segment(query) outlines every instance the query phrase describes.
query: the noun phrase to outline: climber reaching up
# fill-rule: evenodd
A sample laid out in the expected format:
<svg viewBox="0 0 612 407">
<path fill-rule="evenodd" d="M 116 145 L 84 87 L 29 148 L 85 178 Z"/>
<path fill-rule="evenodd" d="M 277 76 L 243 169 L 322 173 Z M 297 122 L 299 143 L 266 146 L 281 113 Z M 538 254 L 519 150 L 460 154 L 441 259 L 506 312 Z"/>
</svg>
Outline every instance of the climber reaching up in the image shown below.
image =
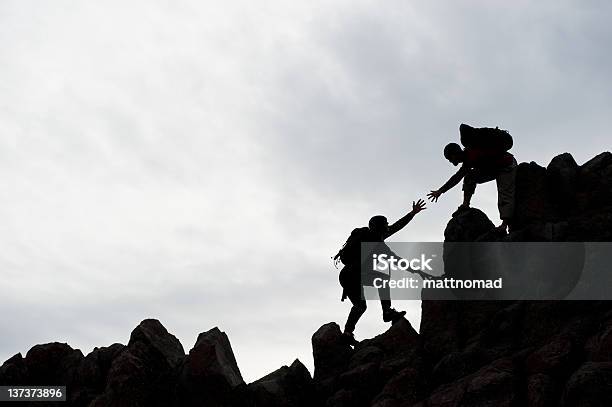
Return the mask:
<svg viewBox="0 0 612 407">
<path fill-rule="evenodd" d="M 352 304 L 346 323 L 343 336 L 346 342 L 352 345 L 357 344 L 353 334 L 356 324 L 367 308 L 367 304 L 364 298 L 364 286 L 372 286 L 375 278 L 389 279 L 389 275 L 376 271 L 361 274 L 362 259 L 371 259 L 370 255 L 361 253 L 361 243 L 366 242 L 376 243 L 376 252 L 394 255 L 399 258 L 384 242 L 384 240 L 402 229 L 412 220 L 415 215 L 425 209 L 425 202 L 421 199 L 413 203 L 412 210 L 403 217 L 391 225 L 389 225 L 386 217 L 379 215 L 370 218 L 368 227 L 354 229 L 344 245 L 334 257 L 334 262 L 340 260 L 344 265 L 339 276 L 340 283 L 343 288 L 342 301 L 348 297 Z M 398 311 L 392 308 L 390 299 L 389 286 L 386 285 L 378 289 L 383 313 L 383 321 L 394 323 L 403 318 L 405 311 Z"/>
<path fill-rule="evenodd" d="M 469 207 L 477 184 L 483 183 L 496 179 L 498 194 L 498 207 L 502 224 L 497 228 L 505 232 L 513 218 L 514 208 L 515 178 L 517 163 L 513 155 L 508 151 L 513 145 L 512 136 L 506 131 L 495 128 L 474 128 L 465 124 L 460 124 L 461 143 L 465 148 L 456 143 L 449 143 L 444 149 L 444 157 L 456 166 L 462 164 L 461 168 L 439 189 L 431 191 L 428 196 L 432 202 L 436 202 L 442 194 L 454 187 L 463 179 L 463 186 L 464 196 L 463 203 L 459 206 L 458 211 Z"/>
</svg>

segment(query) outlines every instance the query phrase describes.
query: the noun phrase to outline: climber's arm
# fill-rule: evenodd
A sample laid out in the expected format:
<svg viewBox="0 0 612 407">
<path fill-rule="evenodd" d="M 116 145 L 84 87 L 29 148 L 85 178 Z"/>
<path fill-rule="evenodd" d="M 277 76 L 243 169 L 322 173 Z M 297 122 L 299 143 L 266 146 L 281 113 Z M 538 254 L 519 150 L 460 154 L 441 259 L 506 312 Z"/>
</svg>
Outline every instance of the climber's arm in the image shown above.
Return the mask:
<svg viewBox="0 0 612 407">
<path fill-rule="evenodd" d="M 432 191 L 427 195 L 432 202 L 436 202 L 441 195 L 451 189 L 455 186 L 464 178 L 467 173 L 469 169 L 466 165 L 464 165 L 454 174 L 453 174 L 445 184 L 437 190 Z"/>
<path fill-rule="evenodd" d="M 464 178 L 468 171 L 468 167 L 464 164 L 456 173 L 449 178 L 449 180 L 438 190 L 442 193 L 444 193 L 451 189 L 455 186 Z"/>
<path fill-rule="evenodd" d="M 421 199 L 417 200 L 419 201 L 413 202 L 413 206 L 412 211 L 407 214 L 391 225 L 390 225 L 387 233 L 384 237 L 384 240 L 402 229 L 413 219 L 415 215 L 421 211 L 426 209 L 425 202 Z"/>
</svg>

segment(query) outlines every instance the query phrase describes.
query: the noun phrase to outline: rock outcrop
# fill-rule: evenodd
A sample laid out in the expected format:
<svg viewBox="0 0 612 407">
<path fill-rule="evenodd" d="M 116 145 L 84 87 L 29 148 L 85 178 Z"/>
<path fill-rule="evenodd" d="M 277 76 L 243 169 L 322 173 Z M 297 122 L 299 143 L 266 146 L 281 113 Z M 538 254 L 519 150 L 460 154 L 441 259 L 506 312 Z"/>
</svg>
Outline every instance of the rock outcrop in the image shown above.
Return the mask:
<svg viewBox="0 0 612 407">
<path fill-rule="evenodd" d="M 315 381 L 320 405 L 330 406 L 424 407 L 461 406 L 612 406 L 612 374 L 610 370 L 612 351 L 612 301 L 428 301 L 427 291 L 423 293 L 420 335 L 407 335 L 393 327 L 379 337 L 363 342 L 353 350 L 346 348 L 335 351 L 333 357 L 325 355 L 339 330 L 326 325 L 320 329 L 327 333 L 324 341 L 312 339 L 315 359 Z M 474 209 L 459 212 L 450 220 L 444 233 L 446 242 L 504 241 L 533 242 L 612 241 L 612 154 L 604 152 L 581 166 L 567 153 L 554 158 L 546 169 L 535 163 L 521 163 L 517 170 L 516 219 L 510 235 L 501 235 L 494 230 L 494 225 L 482 211 Z M 395 346 L 386 347 L 381 344 L 381 336 Z M 600 286 L 610 288 L 612 280 L 606 280 Z"/>
<path fill-rule="evenodd" d="M 24 359 L 20 353 L 7 360 L 0 368 L 0 385 L 65 385 L 67 389 L 67 402 L 62 405 L 95 407 L 124 406 L 224 406 L 288 405 L 285 401 L 290 399 L 291 405 L 311 393 L 310 385 L 312 380 L 306 369 L 297 359 L 286 372 L 282 369 L 262 379 L 263 383 L 254 383 L 252 390 L 244 383 L 227 336 L 217 328 L 199 335 L 194 346 L 186 356 L 179 340 L 168 332 L 158 320 L 148 319 L 143 321 L 132 331 L 128 345 L 116 344 L 103 348 L 96 348 L 86 356 L 66 344 L 54 343 L 33 346 Z M 260 387 L 268 391 L 263 397 Z M 266 404 L 256 402 L 263 399 Z"/>
<path fill-rule="evenodd" d="M 240 405 L 236 403 L 244 394 L 246 385 L 243 380 L 235 359 L 227 334 L 214 327 L 212 330 L 199 334 L 195 344 L 178 370 L 178 378 L 175 396 L 179 406 L 199 406 L 203 404 L 213 406 Z"/>
<path fill-rule="evenodd" d="M 285 406 L 306 407 L 312 406 L 316 400 L 313 393 L 314 388 L 310 374 L 305 366 L 297 359 L 289 366 L 284 366 L 277 370 L 252 383 L 248 386 L 254 406 L 260 406 L 281 407 Z"/>
<path fill-rule="evenodd" d="M 243 380 L 226 335 L 217 328 L 201 333 L 187 356 L 179 341 L 156 320 L 144 320 L 134 330 L 127 345 L 118 344 L 96 349 L 86 356 L 66 344 L 54 343 L 34 346 L 24 357 L 17 353 L 0 367 L 0 385 L 47 384 L 68 386 L 68 406 L 237 406 L 258 407 L 281 406 L 341 406 L 412 407 L 524 406 L 541 407 L 612 406 L 612 301 L 433 301 L 423 292 L 421 332 L 416 332 L 407 320 L 402 320 L 377 337 L 363 341 L 353 349 L 342 341 L 340 327 L 335 323 L 324 324 L 312 337 L 314 378 L 299 360 L 247 385 Z M 499 241 L 612 241 L 612 153 L 602 153 L 580 167 L 568 153 L 555 157 L 546 169 L 533 162 L 520 164 L 517 171 L 516 218 L 511 234 L 500 236 L 487 216 L 476 208 L 458 213 L 450 220 L 444 233 L 446 242 Z M 612 280 L 606 280 L 601 289 L 609 288 Z"/>
</svg>

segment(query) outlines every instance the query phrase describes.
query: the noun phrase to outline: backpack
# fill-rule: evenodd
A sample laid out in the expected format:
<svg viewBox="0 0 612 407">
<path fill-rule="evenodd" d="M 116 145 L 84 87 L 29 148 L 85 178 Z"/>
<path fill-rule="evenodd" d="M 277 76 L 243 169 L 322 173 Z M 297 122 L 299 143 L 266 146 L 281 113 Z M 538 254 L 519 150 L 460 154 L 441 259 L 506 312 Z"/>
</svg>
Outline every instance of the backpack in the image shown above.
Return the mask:
<svg viewBox="0 0 612 407">
<path fill-rule="evenodd" d="M 498 128 L 489 128 L 485 127 L 481 128 L 475 128 L 465 124 L 460 124 L 460 139 L 463 146 L 468 148 L 483 149 L 491 149 L 500 152 L 505 152 L 511 149 L 513 145 L 513 139 L 509 132 Z"/>
<path fill-rule="evenodd" d="M 343 246 L 333 258 L 336 268 L 339 260 L 346 266 L 351 265 L 360 264 L 361 248 L 361 242 L 364 241 L 369 230 L 367 226 L 361 228 L 357 228 L 353 230 Z"/>
</svg>

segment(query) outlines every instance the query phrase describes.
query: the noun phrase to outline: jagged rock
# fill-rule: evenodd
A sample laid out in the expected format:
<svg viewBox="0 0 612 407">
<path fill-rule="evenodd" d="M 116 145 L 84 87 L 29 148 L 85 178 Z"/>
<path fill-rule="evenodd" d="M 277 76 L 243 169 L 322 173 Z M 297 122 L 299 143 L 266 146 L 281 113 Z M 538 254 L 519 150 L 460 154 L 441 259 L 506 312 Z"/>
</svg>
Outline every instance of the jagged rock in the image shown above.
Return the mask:
<svg viewBox="0 0 612 407">
<path fill-rule="evenodd" d="M 428 366 L 432 366 L 432 384 L 448 383 L 431 391 L 431 395 L 425 404 L 429 407 L 437 405 L 522 405 L 521 398 L 525 397 L 529 405 L 556 406 L 561 398 L 561 384 L 588 358 L 609 362 L 612 344 L 609 338 L 608 320 L 601 316 L 611 309 L 610 303 L 581 301 L 544 301 L 509 303 L 434 301 L 428 300 L 424 291 L 422 304 L 421 339 Z M 612 239 L 612 208 L 606 198 L 612 189 L 612 156 L 606 152 L 579 168 L 569 153 L 554 157 L 546 170 L 534 163 L 520 165 L 517 172 L 517 218 L 511 235 L 504 237 L 485 231 L 493 226 L 486 218 L 472 209 L 458 213 L 449 222 L 445 235 L 446 241 L 608 241 Z M 498 385 L 487 385 L 488 391 L 478 391 L 466 380 L 476 380 L 481 375 L 490 376 L 489 365 L 492 357 L 513 359 L 512 367 L 505 370 Z M 588 382 L 601 389 L 604 383 L 593 379 L 603 377 L 601 371 L 585 367 L 585 371 L 568 383 L 575 383 L 565 391 L 568 406 L 587 395 L 576 396 Z M 599 280 L 604 288 L 610 286 L 603 274 Z M 470 373 L 476 366 L 485 364 L 477 373 Z M 586 205 L 579 204 L 581 193 Z M 602 271 L 608 270 L 610 265 L 602 265 Z M 526 383 L 527 389 L 521 389 L 522 383 Z M 502 394 L 507 395 L 500 399 L 495 397 Z M 529 373 L 529 379 L 520 377 Z"/>
<path fill-rule="evenodd" d="M 547 218 L 548 203 L 546 197 L 546 169 L 533 162 L 519 164 L 516 174 L 515 207 L 515 212 L 513 222 L 513 228 L 518 229 L 523 228 L 534 222 L 544 222 Z"/>
<path fill-rule="evenodd" d="M 386 357 L 392 356 L 395 357 L 401 357 L 410 352 L 414 351 L 419 341 L 419 336 L 407 319 L 403 318 L 391 326 L 388 330 L 374 338 L 365 340 L 360 343 L 355 350 L 360 350 L 369 347 L 374 347 L 382 350 Z"/>
<path fill-rule="evenodd" d="M 0 382 L 4 385 L 18 385 L 22 383 L 26 383 L 27 379 L 27 368 L 24 360 L 21 353 L 17 353 L 17 354 L 6 360 L 0 368 Z"/>
<path fill-rule="evenodd" d="M 467 380 L 460 380 L 460 381 L 442 386 L 434 391 L 426 401 L 425 403 L 427 407 L 461 407 L 461 401 L 465 395 L 467 384 Z"/>
<path fill-rule="evenodd" d="M 605 317 L 604 317 L 596 332 L 587 342 L 585 349 L 591 360 L 605 362 L 612 362 L 612 311 Z"/>
<path fill-rule="evenodd" d="M 327 374 L 321 380 L 317 375 L 317 354 L 315 353 L 315 381 L 320 397 L 329 398 L 331 405 L 369 406 L 388 380 L 409 364 L 418 368 L 422 365 L 418 355 L 419 345 L 419 337 L 417 333 L 405 318 L 390 327 L 386 332 L 371 339 L 363 340 L 352 353 L 340 340 L 340 334 L 339 327 L 335 324 L 327 324 L 321 327 L 313 337 L 313 350 L 320 349 L 319 355 L 324 366 L 330 366 L 326 369 Z M 346 352 L 340 360 L 326 359 L 338 355 L 331 353 L 333 349 L 338 349 Z"/>
<path fill-rule="evenodd" d="M 105 387 L 109 370 L 114 359 L 126 349 L 125 345 L 116 343 L 108 347 L 96 348 L 84 358 L 77 368 L 75 380 L 71 390 L 69 393 L 69 398 L 72 404 L 77 405 L 87 406 L 95 397 L 103 392 Z"/>
<path fill-rule="evenodd" d="M 558 394 L 559 392 L 558 386 L 552 378 L 544 374 L 534 374 L 536 375 L 529 376 L 527 380 L 527 405 L 530 407 L 556 407 L 559 403 L 559 398 Z"/>
<path fill-rule="evenodd" d="M 478 238 L 491 231 L 495 226 L 487 216 L 481 211 L 475 208 L 469 208 L 469 209 L 461 211 L 454 215 L 448 223 L 444 232 L 445 242 L 465 242 L 476 241 Z"/>
<path fill-rule="evenodd" d="M 549 164 L 546 171 L 546 192 L 547 199 L 551 202 L 550 207 L 552 212 L 548 217 L 560 218 L 569 216 L 575 207 L 577 197 L 578 181 L 578 175 L 579 167 L 570 153 L 564 153 L 553 158 Z"/>
<path fill-rule="evenodd" d="M 504 308 L 500 309 L 489 319 L 488 323 L 480 333 L 479 344 L 483 347 L 490 348 L 495 345 L 499 345 L 516 346 L 520 339 L 520 330 L 524 319 L 525 309 L 525 302 L 516 301 L 518 302 L 508 302 Z"/>
<path fill-rule="evenodd" d="M 91 387 L 102 390 L 105 383 L 107 374 L 114 359 L 126 349 L 126 346 L 118 343 L 114 343 L 108 347 L 94 348 L 94 350 L 86 356 L 77 369 L 78 380 L 80 384 L 91 386 Z"/>
<path fill-rule="evenodd" d="M 605 242 L 612 241 L 612 205 L 606 211 L 596 212 L 586 216 L 581 216 L 571 219 L 567 229 L 567 241 L 594 241 Z"/>
<path fill-rule="evenodd" d="M 580 167 L 580 172 L 582 180 L 588 184 L 584 185 L 587 187 L 597 185 L 602 176 L 610 175 L 610 166 L 612 166 L 612 153 L 608 152 L 603 152 L 588 161 Z"/>
<path fill-rule="evenodd" d="M 332 322 L 321 326 L 313 335 L 311 339 L 313 352 L 314 366 L 314 372 L 313 377 L 315 385 L 316 398 L 318 403 L 325 404 L 326 399 L 330 405 L 343 405 L 350 393 L 345 392 L 338 393 L 338 388 L 339 377 L 348 367 L 353 351 L 349 345 L 342 340 L 340 328 L 337 324 Z M 332 404 L 329 400 L 335 400 Z"/>
<path fill-rule="evenodd" d="M 325 401 L 324 404 L 327 407 L 350 407 L 359 406 L 363 404 L 363 400 L 360 400 L 359 396 L 356 392 L 344 389 L 340 389 Z"/>
<path fill-rule="evenodd" d="M 421 319 L 420 333 L 422 337 L 429 339 L 423 343 L 425 352 L 434 363 L 438 361 L 442 356 L 458 350 L 461 344 L 461 339 L 458 334 L 460 327 L 459 313 L 454 302 L 423 300 L 421 304 L 422 315 L 428 315 L 427 319 Z M 426 294 L 425 289 L 422 294 Z"/>
<path fill-rule="evenodd" d="M 612 375 L 612 362 L 588 362 L 584 364 L 571 376 L 566 385 L 562 400 L 562 406 L 566 407 L 583 406 L 597 406 L 606 407 L 612 405 Z"/>
<path fill-rule="evenodd" d="M 91 403 L 90 407 L 135 405 L 136 406 L 167 406 L 173 403 L 176 378 L 175 369 L 180 364 L 184 354 L 183 348 L 178 339 L 168 332 L 159 321 L 152 319 L 145 319 L 132 332 L 126 349 L 118 354 L 112 361 L 104 392 Z"/>
<path fill-rule="evenodd" d="M 189 359 L 185 362 L 196 368 L 204 368 L 206 374 L 222 377 L 229 386 L 234 387 L 244 383 L 236 361 L 228 338 L 226 334 L 217 328 L 199 334 L 195 344 L 189 354 Z"/>
<path fill-rule="evenodd" d="M 515 368 L 513 362 L 509 359 L 501 359 L 488 366 L 483 368 L 474 374 L 469 381 L 466 388 L 466 392 L 462 400 L 461 404 L 465 406 L 481 406 L 485 405 L 494 406 L 510 407 L 514 405 L 518 397 L 517 390 L 515 386 Z"/>
<path fill-rule="evenodd" d="M 164 360 L 170 368 L 176 368 L 185 356 L 184 350 L 178 339 L 167 331 L 159 321 L 154 319 L 145 319 L 132 331 L 128 345 L 128 348 L 132 347 L 137 343 L 142 343 L 149 349 L 159 354 Z"/>
<path fill-rule="evenodd" d="M 512 407 L 518 398 L 518 393 L 514 377 L 516 370 L 514 361 L 508 358 L 501 358 L 467 376 L 461 378 L 451 383 L 445 384 L 435 389 L 427 400 L 427 406 L 494 406 L 499 405 Z"/>
<path fill-rule="evenodd" d="M 355 351 L 353 355 L 350 359 L 348 370 L 358 366 L 373 362 L 378 363 L 382 361 L 384 357 L 384 353 L 379 347 L 372 345 L 365 344 L 361 344 Z"/>
<path fill-rule="evenodd" d="M 531 347 L 539 347 L 550 342 L 557 334 L 563 334 L 577 343 L 585 341 L 589 331 L 593 329 L 598 317 L 597 313 L 607 306 L 606 304 L 601 305 L 595 302 L 585 301 L 522 301 L 524 309 L 521 324 L 523 332 L 518 337 L 520 346 L 524 348 Z"/>
<path fill-rule="evenodd" d="M 423 391 L 422 374 L 414 367 L 408 366 L 397 373 L 387 381 L 383 389 L 373 402 L 373 407 L 388 407 L 400 405 L 412 405 L 424 397 Z"/>
<path fill-rule="evenodd" d="M 136 406 L 144 406 L 149 404 L 157 406 L 162 404 L 155 404 L 156 392 L 155 383 L 160 381 L 150 376 L 166 376 L 165 372 L 155 372 L 144 363 L 147 363 L 129 351 L 125 351 L 114 360 L 109 370 L 108 377 L 104 392 L 93 400 L 90 405 L 92 407 L 115 406 L 127 406 L 131 403 Z"/>
<path fill-rule="evenodd" d="M 84 356 L 80 350 L 74 349 L 65 343 L 55 342 L 41 345 L 36 345 L 27 352 L 25 359 L 25 363 L 28 374 L 28 383 L 35 385 L 44 385 L 49 384 L 58 385 L 68 383 L 72 384 L 76 368 Z"/>
<path fill-rule="evenodd" d="M 422 315 L 428 318 L 421 318 L 420 332 L 425 354 L 432 365 L 436 364 L 442 357 L 467 346 L 476 336 L 492 329 L 491 322 L 500 311 L 512 304 L 501 301 L 441 301 L 423 300 L 421 305 L 422 309 Z"/>
<path fill-rule="evenodd" d="M 578 195 L 579 207 L 582 211 L 591 211 L 600 207 L 612 204 L 612 153 L 605 152 L 598 155 L 581 166 L 579 170 L 580 187 Z"/>
<path fill-rule="evenodd" d="M 379 371 L 382 378 L 386 381 L 388 380 L 397 374 L 407 366 L 410 366 L 418 370 L 428 368 L 424 362 L 422 355 L 422 346 L 420 343 L 415 349 L 404 357 L 395 357 L 391 356 L 381 361 L 379 367 Z"/>
<path fill-rule="evenodd" d="M 314 404 L 313 395 L 313 385 L 311 375 L 306 368 L 297 358 L 289 367 L 285 366 L 248 385 L 249 390 L 253 394 L 254 406 L 279 407 L 308 407 Z"/>
<path fill-rule="evenodd" d="M 563 377 L 567 374 L 569 369 L 573 367 L 574 362 L 577 357 L 577 349 L 570 339 L 564 336 L 559 335 L 549 340 L 546 344 L 529 356 L 527 360 L 527 373 L 545 373 L 549 375 L 553 375 Z"/>
<path fill-rule="evenodd" d="M 332 322 L 322 326 L 312 335 L 312 343 L 314 363 L 314 381 L 322 381 L 328 378 L 336 376 L 347 367 L 351 356 L 353 352 L 349 345 L 342 341 L 340 328 L 337 324 Z"/>
<path fill-rule="evenodd" d="M 236 388 L 240 387 L 240 392 L 245 392 L 246 387 L 238 367 L 227 335 L 216 327 L 206 332 L 200 333 L 194 346 L 185 359 L 180 371 L 177 391 L 176 395 L 179 405 L 186 406 L 194 406 L 204 404 L 208 406 L 225 406 L 236 405 Z"/>
<path fill-rule="evenodd" d="M 348 390 L 360 400 L 354 406 L 365 406 L 369 405 L 369 401 L 380 391 L 384 383 L 383 378 L 379 373 L 379 363 L 373 362 L 357 366 L 352 369 L 345 372 L 340 375 L 338 385 L 341 388 Z"/>
<path fill-rule="evenodd" d="M 486 363 L 491 361 L 491 358 L 486 356 L 486 350 L 476 346 L 460 351 L 452 352 L 443 356 L 437 364 L 433 367 L 432 374 L 432 380 L 434 385 L 440 385 L 454 381 L 471 374 Z"/>
</svg>

